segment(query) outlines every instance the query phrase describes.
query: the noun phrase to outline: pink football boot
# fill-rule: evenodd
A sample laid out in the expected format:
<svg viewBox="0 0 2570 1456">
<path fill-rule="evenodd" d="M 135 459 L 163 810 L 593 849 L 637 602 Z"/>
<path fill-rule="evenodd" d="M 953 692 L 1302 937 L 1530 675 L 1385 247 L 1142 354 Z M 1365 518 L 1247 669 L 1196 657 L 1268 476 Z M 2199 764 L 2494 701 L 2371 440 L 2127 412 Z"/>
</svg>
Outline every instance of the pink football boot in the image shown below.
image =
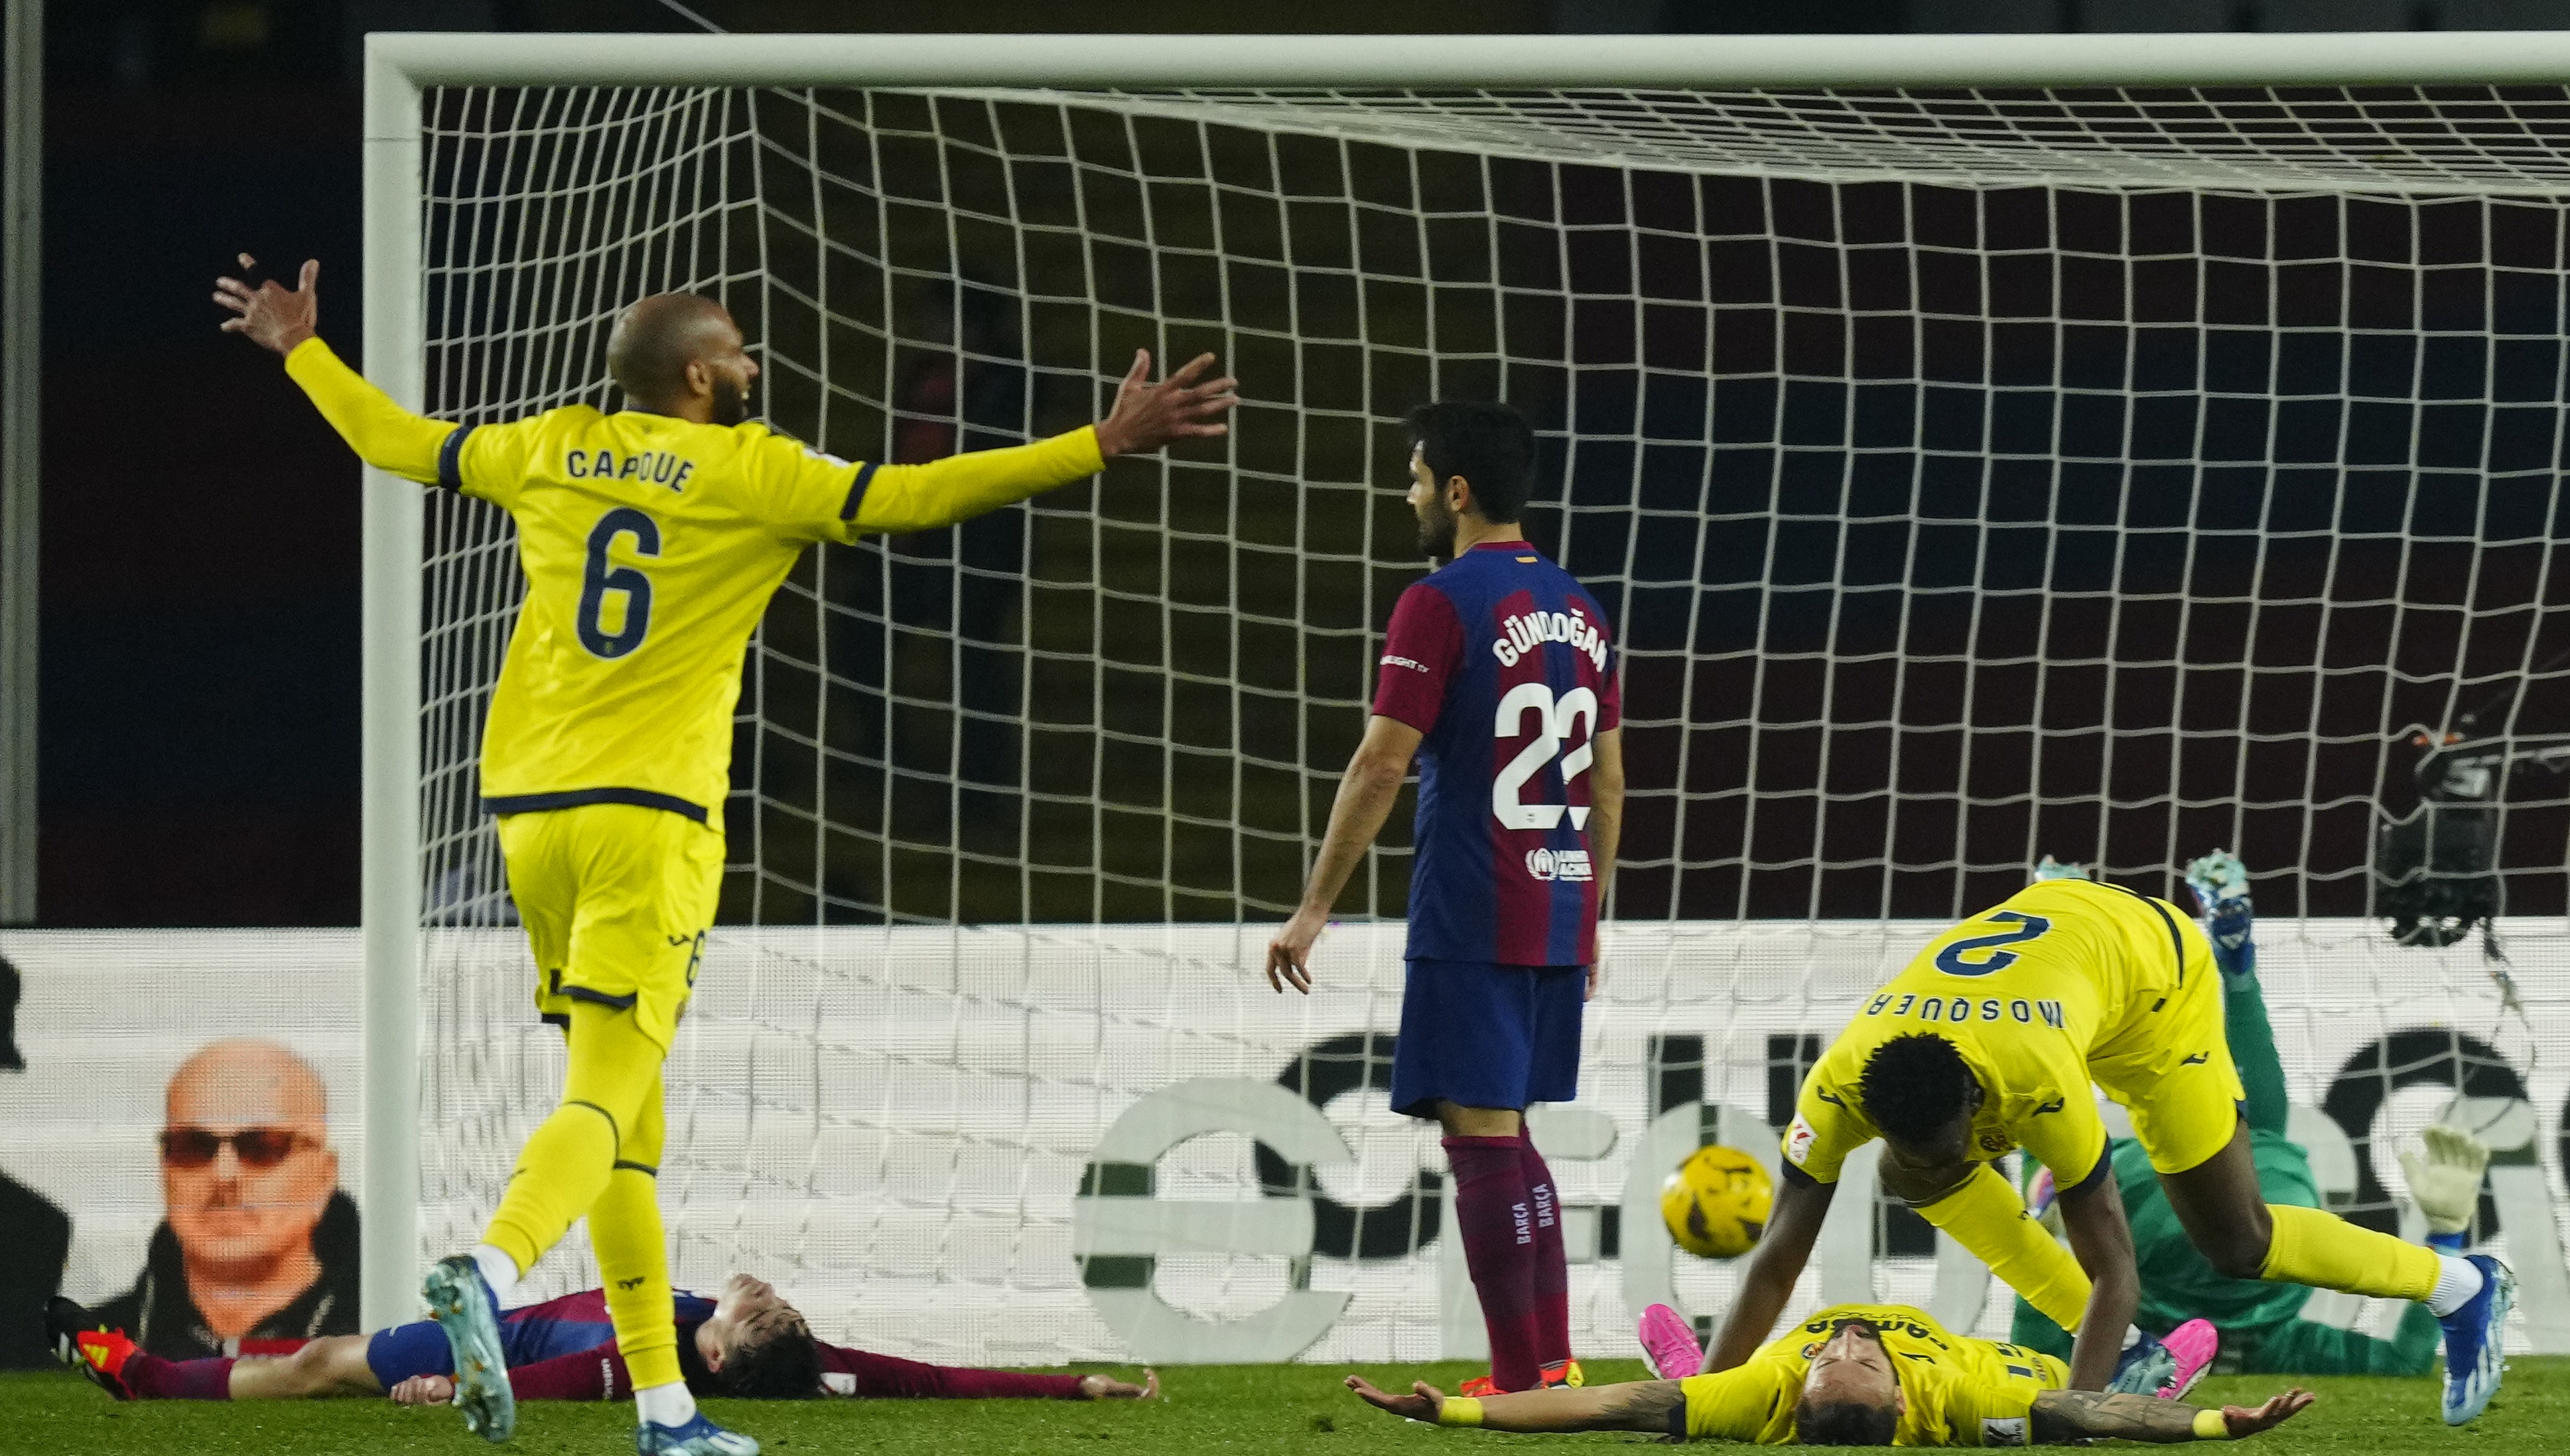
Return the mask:
<svg viewBox="0 0 2570 1456">
<path fill-rule="evenodd" d="M 2196 1318 L 2179 1325 L 2162 1339 L 2163 1346 L 2176 1363 L 2175 1373 L 2156 1393 L 2160 1399 L 2181 1400 L 2204 1378 L 2219 1353 L 2220 1341 L 2217 1329 L 2208 1319 Z"/>
<path fill-rule="evenodd" d="M 1638 1323 L 1637 1336 L 1656 1375 L 1662 1379 L 1682 1379 L 1698 1374 L 1702 1359 L 1702 1352 L 1686 1319 L 1668 1305 L 1655 1303 L 1647 1307 Z"/>
</svg>

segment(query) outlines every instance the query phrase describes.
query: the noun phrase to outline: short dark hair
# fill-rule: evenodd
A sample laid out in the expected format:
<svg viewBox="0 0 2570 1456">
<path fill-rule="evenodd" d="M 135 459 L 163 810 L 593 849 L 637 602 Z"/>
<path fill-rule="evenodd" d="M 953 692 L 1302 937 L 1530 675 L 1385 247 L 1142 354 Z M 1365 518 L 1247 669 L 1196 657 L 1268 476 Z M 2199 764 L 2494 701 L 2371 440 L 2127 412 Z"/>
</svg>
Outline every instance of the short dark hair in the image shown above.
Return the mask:
<svg viewBox="0 0 2570 1456">
<path fill-rule="evenodd" d="M 1952 1041 L 1935 1033 L 1918 1032 L 1895 1037 L 1876 1048 L 1863 1069 L 1858 1090 L 1865 1114 L 1887 1137 L 1908 1144 L 1925 1143 L 1947 1128 L 1967 1108 L 1975 1080 Z"/>
<path fill-rule="evenodd" d="M 740 1398 L 763 1399 L 810 1399 L 821 1392 L 822 1372 L 818 1347 L 807 1326 L 798 1318 L 779 1322 L 756 1338 L 744 1337 L 727 1352 L 719 1369 L 709 1372 L 722 1394 Z"/>
<path fill-rule="evenodd" d="M 1429 470 L 1440 488 L 1450 479 L 1461 476 L 1472 488 L 1475 512 L 1487 523 L 1511 525 L 1520 519 L 1531 491 L 1535 437 L 1525 419 L 1508 404 L 1480 402 L 1435 402 L 1415 408 L 1405 420 L 1409 440 L 1421 450 Z"/>
<path fill-rule="evenodd" d="M 1816 1403 L 1806 1396 L 1795 1408 L 1797 1439 L 1800 1444 L 1822 1446 L 1891 1446 L 1899 1424 L 1900 1414 L 1893 1404 L 1873 1405 L 1855 1401 Z"/>
</svg>

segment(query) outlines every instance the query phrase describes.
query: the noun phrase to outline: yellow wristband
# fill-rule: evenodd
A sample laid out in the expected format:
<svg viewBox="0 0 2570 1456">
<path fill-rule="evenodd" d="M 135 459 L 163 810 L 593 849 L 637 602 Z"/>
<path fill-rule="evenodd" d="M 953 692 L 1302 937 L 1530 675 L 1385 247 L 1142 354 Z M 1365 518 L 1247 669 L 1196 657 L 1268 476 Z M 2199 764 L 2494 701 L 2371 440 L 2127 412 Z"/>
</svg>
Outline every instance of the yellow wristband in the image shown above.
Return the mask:
<svg viewBox="0 0 2570 1456">
<path fill-rule="evenodd" d="M 2198 1440 L 2226 1440 L 2232 1438 L 2225 1414 L 2220 1409 L 2200 1409 L 2195 1414 L 2193 1421 L 2193 1433 Z"/>
<path fill-rule="evenodd" d="M 1438 1413 L 1438 1423 L 1443 1426 L 1480 1427 L 1484 1422 L 1483 1402 L 1477 1398 L 1454 1396 L 1443 1400 Z"/>
</svg>

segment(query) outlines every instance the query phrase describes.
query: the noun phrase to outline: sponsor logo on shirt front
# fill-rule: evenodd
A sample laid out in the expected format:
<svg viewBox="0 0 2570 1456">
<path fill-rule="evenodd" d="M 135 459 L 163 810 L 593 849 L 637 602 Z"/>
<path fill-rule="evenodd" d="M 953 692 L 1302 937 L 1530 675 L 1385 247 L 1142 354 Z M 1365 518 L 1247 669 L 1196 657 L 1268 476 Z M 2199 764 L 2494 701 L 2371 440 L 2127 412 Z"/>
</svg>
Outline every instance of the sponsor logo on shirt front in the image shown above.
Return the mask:
<svg viewBox="0 0 2570 1456">
<path fill-rule="evenodd" d="M 1785 1152 L 1787 1159 L 1800 1168 L 1805 1164 L 1817 1138 L 1816 1130 L 1803 1115 L 1798 1113 L 1789 1127 L 1785 1144 Z"/>
<path fill-rule="evenodd" d="M 1538 882 L 1590 882 L 1594 876 L 1588 851 L 1576 849 L 1557 850 L 1537 848 L 1525 854 L 1525 867 L 1530 877 Z"/>
</svg>

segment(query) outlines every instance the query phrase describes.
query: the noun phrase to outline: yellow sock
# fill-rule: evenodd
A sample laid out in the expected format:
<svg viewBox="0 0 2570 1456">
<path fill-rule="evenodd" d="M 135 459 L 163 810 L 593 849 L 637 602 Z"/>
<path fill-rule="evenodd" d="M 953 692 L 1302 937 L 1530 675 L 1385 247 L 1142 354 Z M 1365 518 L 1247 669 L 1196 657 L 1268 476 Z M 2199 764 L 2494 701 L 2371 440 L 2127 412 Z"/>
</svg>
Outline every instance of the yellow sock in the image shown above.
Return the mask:
<svg viewBox="0 0 2570 1456">
<path fill-rule="evenodd" d="M 640 1029 L 632 1012 L 580 1001 L 573 1006 L 563 1101 L 525 1145 L 506 1193 L 483 1238 L 510 1256 L 523 1274 L 532 1271 L 540 1259 L 608 1190 L 611 1171 L 648 1112 L 650 1162 L 657 1160 L 661 1048 Z"/>
<path fill-rule="evenodd" d="M 526 1142 L 502 1201 L 486 1229 L 483 1240 L 508 1254 L 523 1274 L 531 1273 L 540 1259 L 597 1200 L 606 1187 L 618 1144 L 614 1123 L 604 1111 L 589 1104 L 567 1102 L 557 1108 Z"/>
<path fill-rule="evenodd" d="M 637 1122 L 602 1196 L 589 1212 L 589 1229 L 619 1346 L 638 1391 L 680 1381 L 665 1241 L 656 1199 L 656 1174 L 664 1137 L 662 1086 L 657 1073 L 636 1114 Z"/>
<path fill-rule="evenodd" d="M 2091 1283 L 2072 1256 L 2029 1215 L 2019 1195 L 1995 1169 L 1984 1163 L 1954 1191 L 1917 1211 L 1932 1225 L 1948 1233 L 1990 1268 L 1993 1274 L 2064 1330 L 2076 1333 L 2091 1292 Z"/>
<path fill-rule="evenodd" d="M 637 1390 L 681 1380 L 662 1225 L 656 1203 L 656 1179 L 635 1168 L 617 1168 L 606 1191 L 589 1213 L 589 1230 L 617 1339 Z"/>
<path fill-rule="evenodd" d="M 2436 1251 L 2349 1223 L 2320 1209 L 2270 1204 L 2273 1238 L 2260 1276 L 2265 1279 L 2347 1291 L 2377 1297 L 2423 1300 L 2433 1291 L 2441 1269 Z"/>
</svg>

